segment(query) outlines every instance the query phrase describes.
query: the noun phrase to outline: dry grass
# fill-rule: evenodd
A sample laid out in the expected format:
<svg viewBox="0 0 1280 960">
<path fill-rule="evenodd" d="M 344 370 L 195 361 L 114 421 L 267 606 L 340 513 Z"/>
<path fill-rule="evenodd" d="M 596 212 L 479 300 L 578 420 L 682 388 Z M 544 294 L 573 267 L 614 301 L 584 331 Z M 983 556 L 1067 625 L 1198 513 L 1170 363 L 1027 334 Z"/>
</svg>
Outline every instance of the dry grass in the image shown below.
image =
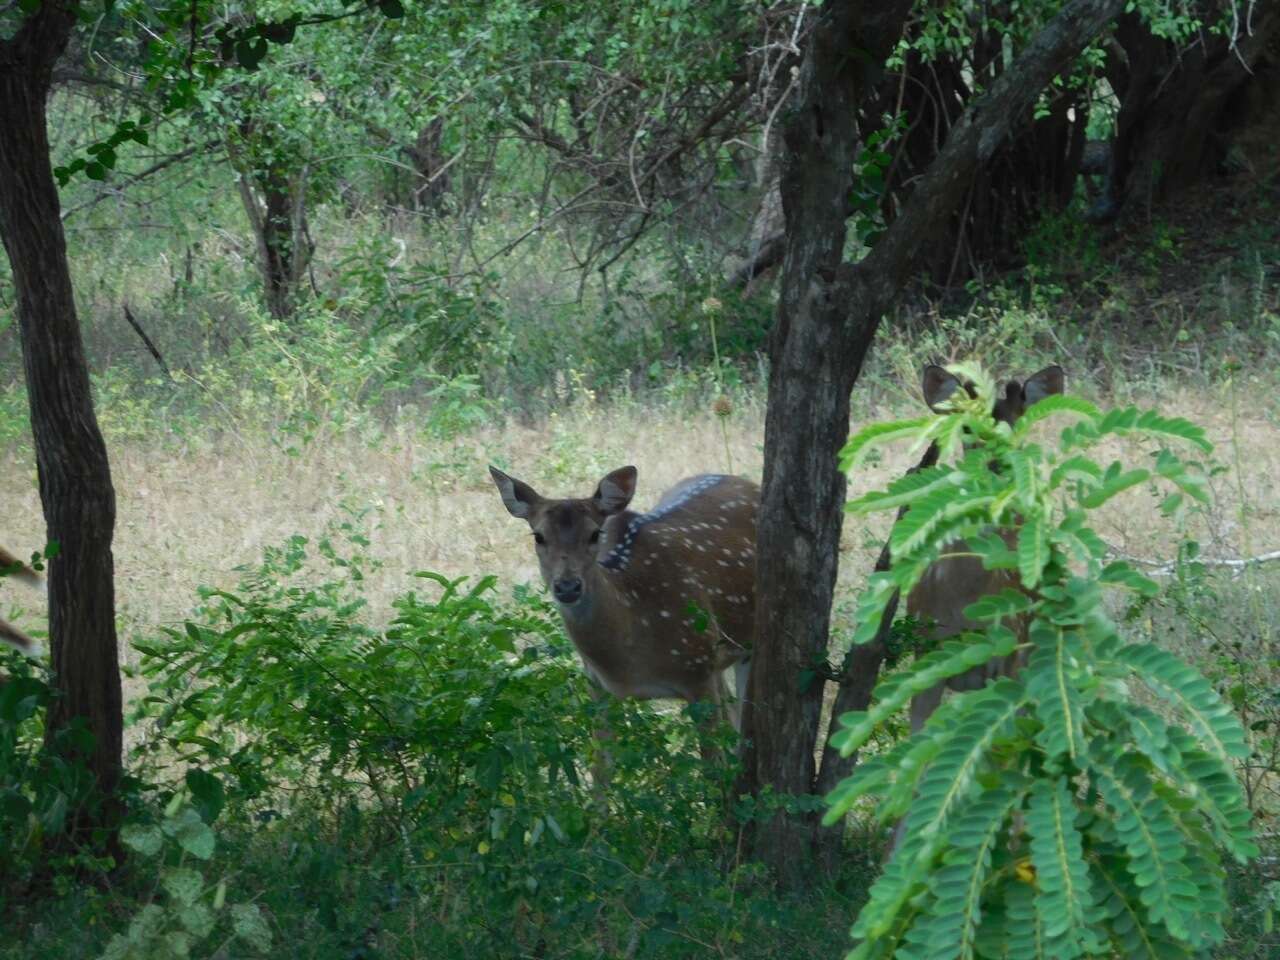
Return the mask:
<svg viewBox="0 0 1280 960">
<path fill-rule="evenodd" d="M 723 424 L 708 410 L 689 413 L 634 404 L 604 407 L 582 402 L 536 428 L 502 423 L 449 443 L 427 442 L 409 424 L 399 426 L 372 447 L 350 437 L 332 437 L 310 445 L 298 456 L 286 456 L 270 444 L 227 440 L 210 450 L 180 454 L 130 446 L 112 452 L 119 503 L 116 541 L 117 597 L 123 637 L 143 636 L 188 617 L 199 585 L 234 587 L 238 566 L 256 564 L 265 548 L 298 533 L 314 540 L 366 510 L 355 526 L 370 533 L 370 555 L 383 564 L 366 582 L 373 622 L 384 622 L 392 598 L 414 587 L 413 571 L 430 569 L 451 576 L 497 573 L 504 586 L 537 578 L 526 529 L 503 511 L 484 467 L 493 461 L 549 495 L 586 495 L 603 472 L 627 462 L 640 466 L 640 508 L 654 503 L 662 490 L 691 473 L 728 470 L 760 479 L 764 414 L 759 397 L 746 397 Z M 1160 405 L 1162 412 L 1190 417 L 1206 427 L 1227 470 L 1215 479 L 1217 502 L 1212 511 L 1192 518 L 1189 531 L 1211 556 L 1235 556 L 1280 548 L 1280 502 L 1273 485 L 1280 468 L 1276 407 L 1242 409 L 1235 427 L 1224 391 L 1209 394 L 1173 396 Z M 1167 559 L 1172 556 L 1178 533 L 1157 515 L 1152 498 L 1137 491 L 1103 512 L 1098 528 L 1118 551 L 1132 556 Z M 42 521 L 30 463 L 5 474 L 0 499 L 7 507 L 2 541 L 20 552 L 38 544 Z M 846 603 L 868 571 L 884 534 L 886 518 L 846 526 L 841 579 Z M 851 478 L 851 494 L 883 484 L 908 466 L 905 449 Z M 858 421 L 915 413 L 903 395 L 880 408 L 854 411 Z M 38 618 L 26 610 L 25 625 L 38 627 Z M 1236 474 L 1233 442 L 1239 446 L 1240 474 Z M 7 600 L 19 602 L 18 591 L 6 589 Z"/>
</svg>

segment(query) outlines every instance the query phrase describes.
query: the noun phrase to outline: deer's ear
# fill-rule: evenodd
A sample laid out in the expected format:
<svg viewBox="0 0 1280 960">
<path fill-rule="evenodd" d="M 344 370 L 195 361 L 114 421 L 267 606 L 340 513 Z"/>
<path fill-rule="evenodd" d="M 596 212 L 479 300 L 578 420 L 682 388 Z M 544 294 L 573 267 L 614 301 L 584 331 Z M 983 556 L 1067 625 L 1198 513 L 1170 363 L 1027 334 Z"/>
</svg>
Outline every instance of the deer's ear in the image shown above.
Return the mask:
<svg viewBox="0 0 1280 960">
<path fill-rule="evenodd" d="M 637 469 L 633 466 L 626 466 L 610 472 L 599 483 L 592 499 L 599 510 L 606 515 L 618 513 L 625 509 L 634 495 L 637 483 Z"/>
<path fill-rule="evenodd" d="M 501 495 L 505 507 L 512 516 L 528 520 L 534 507 L 541 499 L 535 490 L 527 484 L 506 474 L 491 465 L 489 471 Z"/>
<path fill-rule="evenodd" d="M 943 367 L 931 363 L 924 370 L 922 380 L 922 392 L 926 403 L 934 412 L 939 412 L 938 405 L 946 401 L 957 390 L 961 388 L 960 381 Z"/>
<path fill-rule="evenodd" d="M 1065 374 L 1062 367 L 1056 364 L 1047 367 L 1034 374 L 1026 380 L 1023 386 L 1024 398 L 1024 404 L 1028 407 L 1048 396 L 1062 394 L 1065 387 Z"/>
</svg>

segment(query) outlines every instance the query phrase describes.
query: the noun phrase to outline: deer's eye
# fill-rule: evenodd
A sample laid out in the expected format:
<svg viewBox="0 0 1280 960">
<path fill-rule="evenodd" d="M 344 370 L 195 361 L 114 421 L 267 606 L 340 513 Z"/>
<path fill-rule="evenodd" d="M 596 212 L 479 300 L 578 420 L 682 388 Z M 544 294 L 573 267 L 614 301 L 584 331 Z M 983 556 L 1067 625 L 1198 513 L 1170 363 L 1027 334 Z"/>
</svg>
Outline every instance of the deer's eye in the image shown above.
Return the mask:
<svg viewBox="0 0 1280 960">
<path fill-rule="evenodd" d="M 535 543 L 539 545 L 545 545 L 545 539 L 543 535 L 539 532 L 535 532 L 534 535 Z"/>
<path fill-rule="evenodd" d="M 595 544 L 599 542 L 601 534 L 600 529 L 595 529 L 590 536 L 589 541 L 591 544 Z"/>
</svg>

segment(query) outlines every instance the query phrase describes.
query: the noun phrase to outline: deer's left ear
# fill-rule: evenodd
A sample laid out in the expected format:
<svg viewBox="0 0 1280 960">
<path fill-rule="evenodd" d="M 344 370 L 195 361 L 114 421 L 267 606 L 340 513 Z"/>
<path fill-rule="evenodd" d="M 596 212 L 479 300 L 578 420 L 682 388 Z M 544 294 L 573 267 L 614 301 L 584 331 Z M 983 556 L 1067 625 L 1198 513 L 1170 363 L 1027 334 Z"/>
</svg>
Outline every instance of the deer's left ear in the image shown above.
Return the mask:
<svg viewBox="0 0 1280 960">
<path fill-rule="evenodd" d="M 1042 369 L 1028 378 L 1023 386 L 1025 406 L 1029 407 L 1040 400 L 1048 396 L 1062 394 L 1065 386 L 1065 374 L 1062 367 L 1055 364 Z"/>
<path fill-rule="evenodd" d="M 638 472 L 635 466 L 625 466 L 609 473 L 600 481 L 592 498 L 598 509 L 605 515 L 612 515 L 625 509 L 634 495 L 636 489 Z"/>
<path fill-rule="evenodd" d="M 941 412 L 937 406 L 949 399 L 956 390 L 961 389 L 962 385 L 958 379 L 944 368 L 935 364 L 930 364 L 924 368 L 922 379 L 922 393 L 926 403 L 933 412 Z"/>
</svg>

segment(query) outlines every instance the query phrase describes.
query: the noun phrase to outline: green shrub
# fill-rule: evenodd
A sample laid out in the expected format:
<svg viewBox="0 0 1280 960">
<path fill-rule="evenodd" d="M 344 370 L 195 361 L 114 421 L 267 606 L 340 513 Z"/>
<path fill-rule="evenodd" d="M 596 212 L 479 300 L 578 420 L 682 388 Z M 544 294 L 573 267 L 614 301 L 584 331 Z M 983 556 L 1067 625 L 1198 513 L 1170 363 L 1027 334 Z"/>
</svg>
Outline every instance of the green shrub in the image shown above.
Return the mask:
<svg viewBox="0 0 1280 960">
<path fill-rule="evenodd" d="M 1152 596 L 1158 587 L 1124 562 L 1106 562 L 1104 543 L 1088 525 L 1088 512 L 1138 484 L 1159 483 L 1173 488 L 1161 505 L 1167 514 L 1208 496 L 1203 471 L 1166 448 L 1180 444 L 1206 454 L 1211 448 L 1200 427 L 1129 407 L 1104 413 L 1076 397 L 1050 397 L 1033 406 L 1012 429 L 991 418 L 996 386 L 981 368 L 961 366 L 950 369 L 976 386 L 976 397 L 961 395 L 944 415 L 869 427 L 849 441 L 844 460 L 851 469 L 872 446 L 900 439 L 938 443 L 944 456 L 967 446 L 957 462 L 920 471 L 849 503 L 853 513 L 910 507 L 892 531 L 893 568 L 872 577 L 858 604 L 856 642 L 870 641 L 893 592 L 910 590 L 938 557 L 964 540 L 987 569 L 1016 570 L 1024 589 L 981 598 L 964 613 L 987 628 L 952 640 L 879 683 L 872 709 L 843 716 L 836 742 L 847 756 L 915 695 L 1025 643 L 1028 661 L 1015 675 L 949 699 L 919 732 L 861 766 L 831 794 L 828 821 L 835 821 L 866 793 L 882 795 L 876 815 L 889 822 L 905 816 L 906 832 L 854 925 L 855 957 L 980 957 L 1179 956 L 1221 943 L 1227 907 L 1219 845 L 1241 862 L 1258 853 L 1233 764 L 1250 752 L 1239 720 L 1200 674 L 1157 645 L 1125 641 L 1103 602 L 1108 586 Z M 1119 434 L 1155 443 L 1150 467 L 1100 466 L 1088 454 L 1101 440 Z M 1072 417 L 1054 450 L 1032 441 L 1031 429 L 1057 415 Z M 1025 642 L 1004 623 L 1017 615 L 1028 618 Z M 1017 530 L 1016 550 L 993 530 Z"/>
<path fill-rule="evenodd" d="M 442 949 L 476 951 L 508 942 L 491 921 L 515 909 L 530 929 L 569 930 L 597 922 L 623 902 L 645 911 L 637 929 L 658 928 L 682 914 L 711 917 L 691 877 L 710 884 L 728 844 L 723 803 L 731 765 L 706 765 L 697 754 L 698 731 L 689 718 L 630 701 L 593 701 L 584 677 L 548 603 L 523 589 L 508 606 L 492 602 L 493 577 L 471 585 L 430 573 L 419 574 L 428 589 L 396 600 L 396 618 L 384 633 L 359 621 L 361 562 L 323 543 L 321 553 L 342 576 L 316 585 L 305 581 L 312 568 L 305 540 L 296 537 L 270 555 L 234 592 L 208 591 L 202 617 L 152 643 L 136 643 L 151 690 L 141 713 L 154 728 L 145 748 L 156 776 L 173 755 L 216 775 L 226 786 L 228 823 L 247 830 L 259 822 L 313 818 L 362 834 L 382 861 L 393 848 L 395 881 L 443 904 L 464 896 L 467 906 L 432 931 Z M 586 772 L 596 748 L 592 730 L 601 719 L 609 724 L 611 781 L 607 794 L 598 797 Z M 684 880 L 676 883 L 662 876 L 676 864 Z"/>
</svg>

